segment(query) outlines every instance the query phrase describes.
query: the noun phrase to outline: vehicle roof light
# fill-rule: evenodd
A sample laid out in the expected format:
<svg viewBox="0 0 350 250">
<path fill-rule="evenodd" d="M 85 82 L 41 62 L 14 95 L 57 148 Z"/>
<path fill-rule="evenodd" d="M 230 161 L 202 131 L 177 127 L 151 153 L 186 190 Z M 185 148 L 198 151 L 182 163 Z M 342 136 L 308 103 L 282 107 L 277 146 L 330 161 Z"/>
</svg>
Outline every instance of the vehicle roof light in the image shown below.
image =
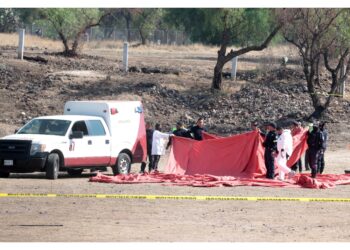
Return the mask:
<svg viewBox="0 0 350 250">
<path fill-rule="evenodd" d="M 112 115 L 119 113 L 118 112 L 117 108 L 111 108 L 110 111 Z"/>
</svg>

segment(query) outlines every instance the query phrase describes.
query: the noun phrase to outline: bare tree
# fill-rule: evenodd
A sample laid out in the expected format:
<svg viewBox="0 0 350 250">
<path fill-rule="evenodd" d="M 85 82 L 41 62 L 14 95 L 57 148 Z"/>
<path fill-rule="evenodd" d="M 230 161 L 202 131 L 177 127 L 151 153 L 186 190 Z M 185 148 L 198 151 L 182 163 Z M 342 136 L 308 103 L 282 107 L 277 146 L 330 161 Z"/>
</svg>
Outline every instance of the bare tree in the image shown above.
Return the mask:
<svg viewBox="0 0 350 250">
<path fill-rule="evenodd" d="M 290 9 L 288 13 L 279 13 L 279 19 L 283 20 L 290 15 L 299 17 L 292 22 L 287 22 L 283 29 L 283 35 L 286 40 L 297 47 L 303 63 L 303 71 L 306 78 L 308 91 L 312 100 L 314 111 L 309 118 L 320 118 L 328 108 L 335 95 L 336 91 L 340 84 L 346 79 L 349 69 L 350 64 L 349 55 L 349 42 L 345 36 L 342 36 L 342 24 L 348 20 L 346 10 L 342 9 Z M 322 70 L 330 74 L 331 80 L 325 95 L 322 87 L 319 82 L 319 74 Z M 347 64 L 345 74 L 341 75 L 341 68 Z"/>
</svg>

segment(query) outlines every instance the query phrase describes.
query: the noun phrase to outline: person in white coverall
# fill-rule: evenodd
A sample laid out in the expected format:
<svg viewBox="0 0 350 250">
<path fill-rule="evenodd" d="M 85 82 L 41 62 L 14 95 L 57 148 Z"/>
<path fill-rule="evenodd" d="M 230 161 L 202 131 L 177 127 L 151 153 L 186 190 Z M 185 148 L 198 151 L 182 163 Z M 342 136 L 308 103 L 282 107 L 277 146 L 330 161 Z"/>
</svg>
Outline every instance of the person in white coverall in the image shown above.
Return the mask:
<svg viewBox="0 0 350 250">
<path fill-rule="evenodd" d="M 161 132 L 161 128 L 160 124 L 156 124 L 155 127 L 154 134 L 153 132 L 152 147 L 152 171 L 156 172 L 157 170 L 158 172 L 158 164 L 161 156 L 165 154 L 165 151 L 166 143 L 170 136 L 172 136 L 172 135 L 164 133 Z"/>
<path fill-rule="evenodd" d="M 283 129 L 279 127 L 278 129 L 277 127 L 277 133 L 280 134 L 277 140 L 277 148 L 278 152 L 276 156 L 276 159 L 275 164 L 278 170 L 279 174 L 278 180 L 284 180 L 287 173 L 289 177 L 295 176 L 295 172 L 288 167 L 287 165 L 287 161 L 291 155 L 293 151 L 293 141 L 291 133 L 292 132 L 288 129 Z"/>
</svg>

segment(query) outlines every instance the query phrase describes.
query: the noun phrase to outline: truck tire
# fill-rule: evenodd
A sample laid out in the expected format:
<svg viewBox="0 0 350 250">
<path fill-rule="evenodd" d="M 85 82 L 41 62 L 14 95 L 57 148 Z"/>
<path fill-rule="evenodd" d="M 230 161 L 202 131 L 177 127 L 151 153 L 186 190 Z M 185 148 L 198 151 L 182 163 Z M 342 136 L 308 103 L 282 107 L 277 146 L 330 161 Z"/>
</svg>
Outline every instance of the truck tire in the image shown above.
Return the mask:
<svg viewBox="0 0 350 250">
<path fill-rule="evenodd" d="M 118 155 L 118 159 L 116 164 L 112 167 L 113 173 L 114 175 L 121 174 L 127 174 L 130 172 L 131 164 L 131 160 L 130 156 L 126 153 L 121 153 Z"/>
<path fill-rule="evenodd" d="M 67 169 L 67 172 L 70 176 L 75 177 L 80 176 L 82 174 L 83 170 L 84 169 L 71 168 L 73 169 Z"/>
<path fill-rule="evenodd" d="M 5 172 L 0 172 L 0 178 L 8 178 L 10 174 L 11 173 Z"/>
<path fill-rule="evenodd" d="M 50 153 L 47 159 L 46 166 L 46 178 L 49 179 L 56 179 L 58 178 L 59 166 L 60 165 L 59 160 L 59 155 L 55 153 Z"/>
</svg>

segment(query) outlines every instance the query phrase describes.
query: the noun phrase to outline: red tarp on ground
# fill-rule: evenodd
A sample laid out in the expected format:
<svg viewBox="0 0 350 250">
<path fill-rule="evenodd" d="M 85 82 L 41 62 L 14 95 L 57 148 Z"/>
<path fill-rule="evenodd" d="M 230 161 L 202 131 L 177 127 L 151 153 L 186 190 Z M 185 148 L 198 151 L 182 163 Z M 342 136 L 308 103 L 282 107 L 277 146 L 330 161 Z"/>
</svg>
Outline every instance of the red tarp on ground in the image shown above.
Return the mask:
<svg viewBox="0 0 350 250">
<path fill-rule="evenodd" d="M 350 174 L 337 175 L 333 174 L 326 174 L 320 175 L 315 179 L 311 178 L 309 174 L 302 174 L 294 176 L 292 179 L 286 181 L 272 180 L 264 178 L 238 178 L 231 176 L 198 175 L 200 174 L 191 175 L 165 174 L 164 173 L 150 174 L 134 174 L 124 175 L 108 176 L 98 173 L 96 177 L 91 177 L 90 181 L 95 182 L 99 182 L 121 184 L 159 183 L 166 185 L 202 187 L 220 187 L 227 186 L 225 187 L 242 186 L 253 186 L 274 187 L 313 188 L 320 189 L 333 188 L 337 185 L 343 185 L 350 184 Z"/>
<path fill-rule="evenodd" d="M 205 133 L 203 142 L 180 137 L 174 137 L 172 141 L 172 147 L 167 165 L 164 174 L 137 174 L 110 176 L 106 176 L 99 174 L 95 177 L 91 177 L 90 181 L 114 183 L 167 183 L 171 185 L 184 185 L 202 187 L 227 186 L 259 186 L 282 187 L 331 188 L 343 184 L 350 184 L 350 175 L 318 175 L 316 180 L 311 178 L 309 174 L 296 175 L 293 179 L 283 182 L 276 180 L 265 179 L 266 168 L 264 162 L 264 149 L 262 145 L 263 139 L 257 131 L 247 133 L 224 138 Z M 301 156 L 307 148 L 306 139 L 306 129 L 299 134 L 293 136 L 293 153 L 288 162 L 288 166 L 293 165 Z"/>
</svg>

